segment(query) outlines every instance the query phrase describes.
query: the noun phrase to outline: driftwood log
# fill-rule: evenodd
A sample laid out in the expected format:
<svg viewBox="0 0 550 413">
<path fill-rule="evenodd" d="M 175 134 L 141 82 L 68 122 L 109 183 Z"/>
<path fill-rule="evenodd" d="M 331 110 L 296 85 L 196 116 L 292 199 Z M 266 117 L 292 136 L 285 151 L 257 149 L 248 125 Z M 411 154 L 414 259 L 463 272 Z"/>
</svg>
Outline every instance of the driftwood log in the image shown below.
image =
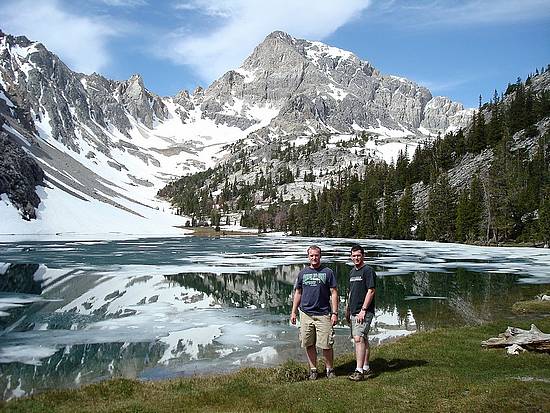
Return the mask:
<svg viewBox="0 0 550 413">
<path fill-rule="evenodd" d="M 550 334 L 543 333 L 532 323 L 529 331 L 514 327 L 508 327 L 504 333 L 499 334 L 499 336 L 481 342 L 482 347 L 504 347 L 508 348 L 510 354 L 517 354 L 521 351 L 526 350 L 531 351 L 550 352 Z"/>
</svg>

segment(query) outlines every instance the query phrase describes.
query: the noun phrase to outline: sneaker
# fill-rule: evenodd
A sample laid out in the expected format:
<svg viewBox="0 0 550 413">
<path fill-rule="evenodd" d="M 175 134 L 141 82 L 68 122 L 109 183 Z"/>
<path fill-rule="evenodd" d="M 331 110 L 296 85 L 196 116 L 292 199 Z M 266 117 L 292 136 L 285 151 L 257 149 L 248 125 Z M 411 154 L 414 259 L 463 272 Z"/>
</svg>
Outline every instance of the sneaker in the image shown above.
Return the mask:
<svg viewBox="0 0 550 413">
<path fill-rule="evenodd" d="M 317 380 L 318 378 L 318 371 L 316 370 L 311 369 L 310 371 L 309 380 Z"/>
<path fill-rule="evenodd" d="M 368 368 L 369 369 L 364 369 L 363 374 L 364 378 L 367 378 L 373 375 L 373 373 L 372 369 Z"/>
<path fill-rule="evenodd" d="M 326 376 L 329 379 L 336 378 L 336 375 L 334 369 L 331 369 L 327 371 Z"/>
<path fill-rule="evenodd" d="M 352 374 L 348 376 L 348 379 L 354 381 L 362 381 L 364 377 L 362 373 L 356 370 L 352 373 Z"/>
</svg>

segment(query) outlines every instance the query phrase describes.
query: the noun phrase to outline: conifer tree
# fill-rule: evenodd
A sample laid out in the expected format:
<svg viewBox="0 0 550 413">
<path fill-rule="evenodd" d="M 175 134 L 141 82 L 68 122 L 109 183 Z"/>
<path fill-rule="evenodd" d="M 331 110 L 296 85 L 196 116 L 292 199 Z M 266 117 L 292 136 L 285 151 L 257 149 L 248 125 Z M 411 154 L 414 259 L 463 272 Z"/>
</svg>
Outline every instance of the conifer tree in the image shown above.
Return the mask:
<svg viewBox="0 0 550 413">
<path fill-rule="evenodd" d="M 456 211 L 456 198 L 455 193 L 449 183 L 447 175 L 443 172 L 437 179 L 430 189 L 428 201 L 428 207 L 426 213 L 426 238 L 432 240 L 453 241 L 455 233 Z"/>
<path fill-rule="evenodd" d="M 389 239 L 393 239 L 397 238 L 397 232 L 398 209 L 394 195 L 390 192 L 387 192 L 384 198 L 383 218 L 382 227 L 382 234 L 384 238 Z"/>
<path fill-rule="evenodd" d="M 495 90 L 491 107 L 491 118 L 489 122 L 487 134 L 487 144 L 493 147 L 501 140 L 503 132 L 504 124 L 502 109 L 502 105 L 499 98 L 497 91 Z"/>
<path fill-rule="evenodd" d="M 469 225 L 468 219 L 469 201 L 469 196 L 467 190 L 462 190 L 458 198 L 457 207 L 456 227 L 455 236 L 456 241 L 462 242 L 466 241 Z"/>
<path fill-rule="evenodd" d="M 406 146 L 404 151 L 401 151 L 400 149 L 396 163 L 395 169 L 396 181 L 396 189 L 402 189 L 410 183 L 410 177 L 408 171 L 409 161 L 407 152 L 407 148 Z"/>
<path fill-rule="evenodd" d="M 401 239 L 411 239 L 412 237 L 411 229 L 415 222 L 415 216 L 411 186 L 407 186 L 404 191 L 403 195 L 399 202 L 399 207 L 397 223 L 397 237 Z"/>
<path fill-rule="evenodd" d="M 484 196 L 482 185 L 479 175 L 475 174 L 472 179 L 469 192 L 468 216 L 467 222 L 468 226 L 467 231 L 467 239 L 471 241 L 480 239 L 482 235 L 482 227 L 485 207 Z"/>
<path fill-rule="evenodd" d="M 539 237 L 547 246 L 550 245 L 550 186 L 549 186 L 545 195 L 541 200 L 538 211 L 539 219 L 538 218 L 539 230 Z"/>
<path fill-rule="evenodd" d="M 379 214 L 376 202 L 377 196 L 373 193 L 373 189 L 367 187 L 360 193 L 359 220 L 358 224 L 359 228 L 357 232 L 359 237 L 371 236 L 377 234 L 378 234 L 379 220 Z"/>
<path fill-rule="evenodd" d="M 287 229 L 291 234 L 292 235 L 296 235 L 297 233 L 297 216 L 296 212 L 297 208 L 294 204 L 289 208 L 289 212 L 287 222 Z"/>
<path fill-rule="evenodd" d="M 492 165 L 489 169 L 489 175 L 488 186 L 492 221 L 491 224 L 493 238 L 496 242 L 509 239 L 515 226 L 520 220 L 522 215 L 519 204 L 518 199 L 523 189 L 522 186 L 521 172 L 522 166 L 521 160 L 516 152 L 516 160 L 512 155 L 511 151 L 512 139 L 506 136 L 499 144 L 496 149 Z"/>
<path fill-rule="evenodd" d="M 350 190 L 348 185 L 348 189 L 344 191 L 343 197 L 340 209 L 338 216 L 338 235 L 341 237 L 347 237 L 352 236 L 352 229 L 354 214 L 352 208 L 351 195 Z"/>
</svg>

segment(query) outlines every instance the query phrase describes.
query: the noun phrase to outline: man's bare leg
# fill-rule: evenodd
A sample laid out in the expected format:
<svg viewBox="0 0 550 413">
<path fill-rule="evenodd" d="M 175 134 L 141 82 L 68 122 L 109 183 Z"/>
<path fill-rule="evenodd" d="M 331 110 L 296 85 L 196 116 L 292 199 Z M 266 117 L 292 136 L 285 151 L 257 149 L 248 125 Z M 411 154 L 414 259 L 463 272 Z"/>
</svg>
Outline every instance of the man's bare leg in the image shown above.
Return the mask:
<svg viewBox="0 0 550 413">
<path fill-rule="evenodd" d="M 317 362 L 317 354 L 316 350 L 315 345 L 310 346 L 306 347 L 306 353 L 310 369 L 312 369 L 316 368 Z"/>
<path fill-rule="evenodd" d="M 366 347 L 363 337 L 359 336 L 354 336 L 355 347 L 356 357 L 356 367 L 358 371 L 362 371 L 368 352 L 368 347 Z"/>
<path fill-rule="evenodd" d="M 333 368 L 333 350 L 332 348 L 330 349 L 323 349 L 323 355 L 325 360 L 326 368 L 330 370 L 331 369 Z"/>
</svg>

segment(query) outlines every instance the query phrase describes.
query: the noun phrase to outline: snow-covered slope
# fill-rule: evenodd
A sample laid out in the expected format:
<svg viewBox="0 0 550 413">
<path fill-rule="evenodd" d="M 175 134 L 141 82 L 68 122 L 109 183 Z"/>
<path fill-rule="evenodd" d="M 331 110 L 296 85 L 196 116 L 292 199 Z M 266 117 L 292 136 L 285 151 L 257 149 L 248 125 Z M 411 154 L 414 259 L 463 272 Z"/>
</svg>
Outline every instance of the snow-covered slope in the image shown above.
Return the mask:
<svg viewBox="0 0 550 413">
<path fill-rule="evenodd" d="M 42 44 L 0 33 L 0 114 L 3 120 L 2 129 L 39 161 L 46 174 L 47 189 L 42 190 L 37 222 L 13 221 L 0 230 L 1 234 L 24 233 L 91 232 L 95 227 L 99 232 L 162 233 L 175 231 L 164 223 L 184 225 L 186 218 L 169 217 L 163 224 L 145 216 L 170 213 L 169 208 L 156 199 L 157 191 L 175 178 L 207 169 L 224 159 L 231 161 L 230 151 L 237 143 L 261 147 L 267 142 L 284 137 L 295 143 L 324 132 L 339 140 L 365 132 L 378 137 L 379 146 L 364 148 L 369 156 L 395 160 L 397 152 L 407 146 L 414 146 L 428 135 L 459 126 L 467 115 L 460 105 L 443 98 L 432 98 L 428 90 L 405 79 L 382 75 L 367 62 L 362 61 L 351 53 L 319 43 L 296 39 L 282 32 L 271 33 L 239 68 L 228 72 L 205 90 L 199 88 L 191 95 L 184 90 L 174 97 L 162 98 L 147 90 L 140 76 L 136 74 L 126 81 L 111 81 L 97 74 L 87 75 L 73 72 Z M 10 207 L 9 191 L 3 202 L 2 216 L 7 216 Z M 81 211 L 91 225 L 83 225 L 75 210 Z M 111 220 L 103 216 L 120 217 Z"/>
</svg>

